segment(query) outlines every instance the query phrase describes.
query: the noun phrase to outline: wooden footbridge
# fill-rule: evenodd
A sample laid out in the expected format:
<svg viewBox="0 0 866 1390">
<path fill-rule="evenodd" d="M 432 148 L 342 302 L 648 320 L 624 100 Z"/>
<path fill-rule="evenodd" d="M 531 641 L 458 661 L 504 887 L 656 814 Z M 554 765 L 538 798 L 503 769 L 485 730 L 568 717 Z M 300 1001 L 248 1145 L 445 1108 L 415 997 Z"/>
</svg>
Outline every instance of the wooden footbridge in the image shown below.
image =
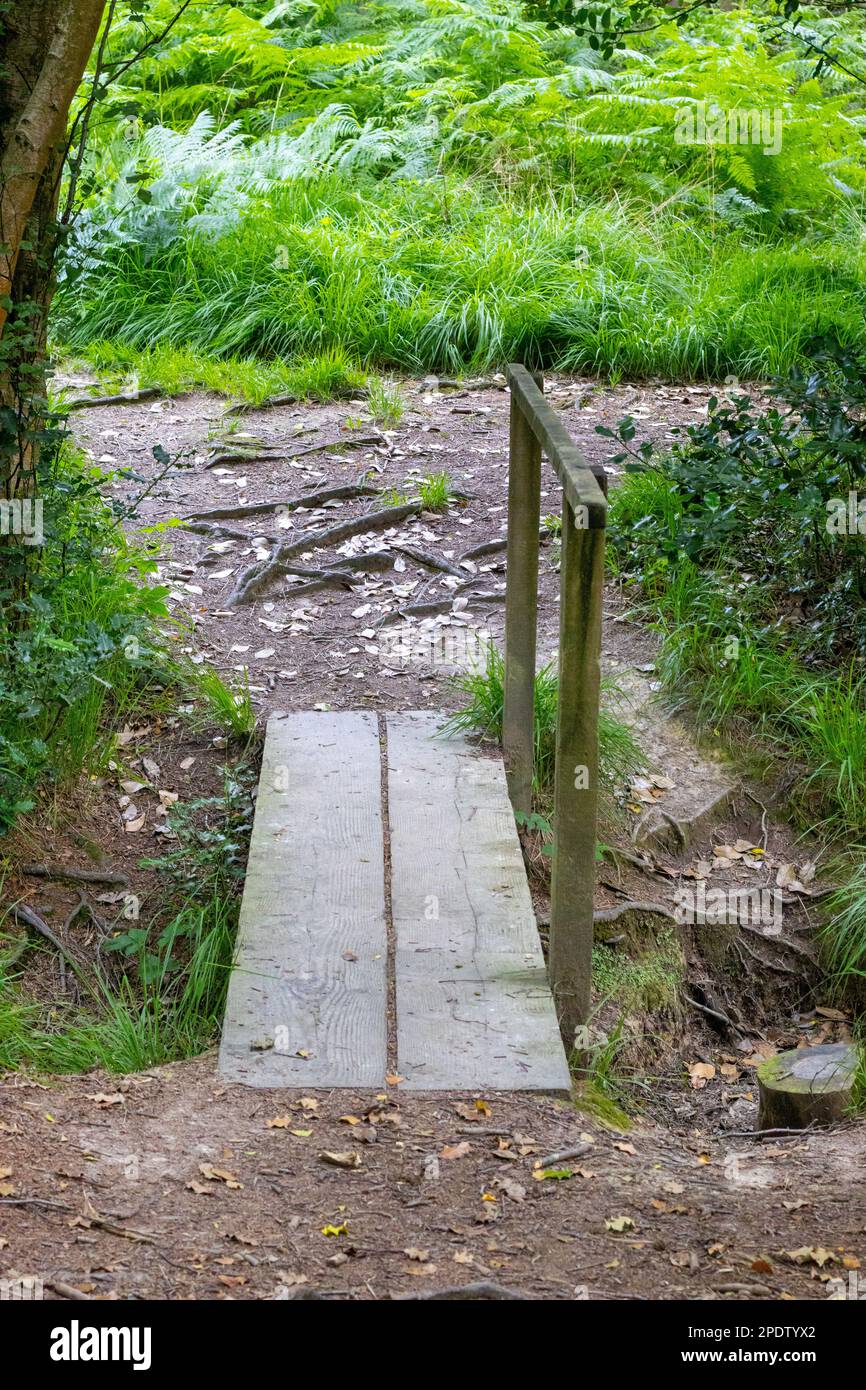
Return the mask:
<svg viewBox="0 0 866 1390">
<path fill-rule="evenodd" d="M 596 820 L 600 625 L 606 504 L 603 471 L 590 469 L 542 393 L 541 383 L 522 367 L 512 365 L 505 656 L 504 762 L 482 754 L 462 738 L 442 733 L 443 719 L 428 712 L 376 715 L 366 712 L 274 714 L 268 723 L 253 833 L 220 1055 L 223 1076 L 252 1086 L 380 1088 L 394 1071 L 403 1090 L 569 1090 L 567 1053 L 589 1006 Z M 513 814 L 531 810 L 541 452 L 549 459 L 563 485 L 559 712 L 557 728 L 552 903 L 548 982 Z"/>
</svg>

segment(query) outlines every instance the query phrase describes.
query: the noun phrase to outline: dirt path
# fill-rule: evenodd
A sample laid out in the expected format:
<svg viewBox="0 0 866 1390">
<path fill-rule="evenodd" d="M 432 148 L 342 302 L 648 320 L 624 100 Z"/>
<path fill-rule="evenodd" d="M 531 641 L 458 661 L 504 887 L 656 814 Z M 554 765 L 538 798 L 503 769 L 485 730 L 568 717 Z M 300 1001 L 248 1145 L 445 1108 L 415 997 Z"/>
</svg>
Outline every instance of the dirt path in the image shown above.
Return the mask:
<svg viewBox="0 0 866 1390">
<path fill-rule="evenodd" d="M 866 1147 L 864 1128 L 761 1144 L 740 1134 L 755 1128 L 754 1066 L 776 1048 L 845 1035 L 845 1023 L 817 1013 L 809 961 L 816 920 L 807 893 L 788 895 L 783 940 L 742 938 L 743 977 L 724 995 L 701 946 L 687 960 L 691 998 L 731 1013 L 731 1028 L 712 1027 L 699 1007 L 625 1021 L 643 1113 L 627 1136 L 609 1131 L 568 1104 L 523 1097 L 412 1097 L 256 1092 L 221 1084 L 210 1057 L 136 1076 L 6 1080 L 0 1098 L 0 1268 L 69 1283 L 96 1297 L 274 1298 L 309 1288 L 364 1299 L 485 1279 L 544 1298 L 828 1298 L 866 1258 L 866 1209 L 858 1176 Z M 86 411 L 75 417 L 76 431 L 100 465 L 154 478 L 154 445 L 187 457 L 141 507 L 145 526 L 217 507 L 274 500 L 353 481 L 372 468 L 383 487 L 412 492 L 411 478 L 445 470 L 465 499 L 340 548 L 344 556 L 388 544 L 394 567 L 300 599 L 284 577 L 246 606 L 224 607 L 239 572 L 267 550 L 261 538 L 359 516 L 379 501 L 335 499 L 316 513 L 224 521 L 237 535 L 165 532 L 160 578 L 170 586 L 173 612 L 188 625 L 177 645 L 234 678 L 246 671 L 259 721 L 275 708 L 452 709 L 458 701 L 446 656 L 467 648 L 475 631 L 502 637 L 504 557 L 498 552 L 461 567 L 464 552 L 505 534 L 508 398 L 498 385 L 442 391 L 431 381 L 406 385 L 407 414 L 392 431 L 363 419 L 365 402 L 289 407 L 246 415 L 226 435 L 225 403 L 207 395 Z M 648 810 L 685 821 L 718 800 L 684 845 L 654 838 L 648 867 L 600 865 L 598 906 L 650 898 L 671 907 L 676 886 L 705 879 L 725 888 L 774 884 L 781 865 L 801 863 L 809 851 L 740 787 L 738 774 L 652 705 L 654 642 L 612 586 L 606 595 L 604 655 L 660 786 L 649 780 L 628 790 L 615 843 L 630 848 L 630 832 Z M 155 883 L 138 860 L 163 848 L 164 810 L 156 791 L 138 791 L 134 833 L 125 828 L 119 787 L 108 777 L 81 790 L 73 817 L 61 815 L 16 849 L 22 859 L 75 860 L 94 849 L 108 866 L 125 869 L 145 908 Z M 606 463 L 612 451 L 593 429 L 632 413 L 657 439 L 704 414 L 709 390 L 646 385 L 596 388 L 587 382 L 556 381 L 548 392 L 588 456 Z M 176 719 L 161 718 L 129 734 L 126 769 L 156 762 L 159 787 L 185 799 L 216 790 L 215 749 Z M 417 619 L 424 659 L 407 659 L 381 636 L 406 603 L 442 601 L 443 611 Z M 556 651 L 558 580 L 549 543 L 543 549 L 538 646 L 542 660 Z M 404 555 L 406 545 L 449 561 L 489 597 L 481 609 L 451 608 L 456 579 Z M 14 855 L 8 888 L 61 922 L 76 896 L 16 875 Z M 213 447 L 236 451 L 242 431 L 271 446 L 270 460 L 205 467 Z M 533 1178 L 537 1160 L 575 1144 L 587 1146 L 557 1177 Z M 545 464 L 543 511 L 559 512 L 559 489 Z M 716 1067 L 709 1084 L 692 1087 L 686 1069 L 696 1061 Z M 357 1152 L 361 1166 L 344 1169 L 319 1156 Z M 111 494 L 124 501 L 142 486 L 121 480 Z M 596 1028 L 615 1027 L 616 1010 L 600 1008 Z M 734 849 L 738 841 L 764 849 L 760 856 Z M 543 921 L 545 893 L 535 884 L 536 905 Z"/>
<path fill-rule="evenodd" d="M 221 1084 L 209 1057 L 128 1078 L 93 1076 L 42 1084 L 8 1081 L 0 1099 L 4 1159 L 19 1206 L 0 1205 L 3 1272 L 37 1273 L 100 1298 L 284 1298 L 303 1288 L 362 1300 L 486 1279 L 543 1299 L 827 1298 L 847 1287 L 848 1266 L 866 1258 L 861 1172 L 866 1153 L 864 1129 L 764 1143 L 638 1126 L 625 1136 L 604 1130 L 564 1102 L 489 1094 L 480 1108 L 465 1098 L 354 1094 L 251 1091 Z M 579 1146 L 583 1153 L 558 1163 L 559 1178 L 534 1179 L 532 1166 L 550 1154 Z M 358 1154 L 359 1167 L 346 1171 L 323 1160 L 321 1154 Z"/>
</svg>

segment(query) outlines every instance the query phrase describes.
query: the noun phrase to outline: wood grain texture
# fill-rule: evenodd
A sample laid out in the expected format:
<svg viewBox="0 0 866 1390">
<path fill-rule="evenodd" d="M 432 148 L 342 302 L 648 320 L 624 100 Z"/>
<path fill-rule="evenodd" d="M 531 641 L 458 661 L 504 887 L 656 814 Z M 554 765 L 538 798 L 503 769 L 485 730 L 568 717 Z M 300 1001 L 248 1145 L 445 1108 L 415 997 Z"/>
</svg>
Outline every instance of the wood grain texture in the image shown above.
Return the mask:
<svg viewBox="0 0 866 1390">
<path fill-rule="evenodd" d="M 461 738 L 436 736 L 442 718 L 429 712 L 387 715 L 389 812 L 392 866 L 392 907 L 396 941 L 396 984 L 398 1027 L 398 1067 L 404 1090 L 457 1089 L 570 1090 L 570 1078 L 550 993 L 502 762 L 481 755 Z"/>
<path fill-rule="evenodd" d="M 226 1079 L 262 1087 L 382 1087 L 386 1070 L 387 942 L 383 869 L 384 860 L 379 741 L 375 714 L 306 712 L 274 716 L 269 720 L 236 949 L 220 1053 L 220 1070 Z"/>
</svg>

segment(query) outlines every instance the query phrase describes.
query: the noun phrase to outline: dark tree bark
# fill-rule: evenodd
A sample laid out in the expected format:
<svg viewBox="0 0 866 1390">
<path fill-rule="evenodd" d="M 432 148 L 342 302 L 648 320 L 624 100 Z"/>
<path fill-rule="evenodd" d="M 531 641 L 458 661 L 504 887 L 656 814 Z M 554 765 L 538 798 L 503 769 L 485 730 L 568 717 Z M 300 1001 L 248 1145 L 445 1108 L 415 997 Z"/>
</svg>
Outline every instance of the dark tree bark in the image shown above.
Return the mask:
<svg viewBox="0 0 866 1390">
<path fill-rule="evenodd" d="M 58 233 L 57 205 L 70 107 L 97 36 L 106 0 L 0 0 L 0 500 L 25 498 L 33 491 L 45 402 L 45 356 L 47 321 L 54 283 L 53 272 Z M 5 547 L 16 538 L 0 536 L 0 561 Z"/>
</svg>

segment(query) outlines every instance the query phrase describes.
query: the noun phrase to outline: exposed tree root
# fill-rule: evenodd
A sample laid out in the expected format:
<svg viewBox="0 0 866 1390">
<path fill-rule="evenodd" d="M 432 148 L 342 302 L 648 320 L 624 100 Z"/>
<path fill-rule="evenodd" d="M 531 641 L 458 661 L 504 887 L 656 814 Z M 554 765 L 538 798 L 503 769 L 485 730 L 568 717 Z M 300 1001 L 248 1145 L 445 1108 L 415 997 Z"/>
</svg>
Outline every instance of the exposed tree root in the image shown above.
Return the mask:
<svg viewBox="0 0 866 1390">
<path fill-rule="evenodd" d="M 23 867 L 22 872 L 27 875 L 50 879 L 106 884 L 116 886 L 126 886 L 129 882 L 127 875 L 119 872 L 109 872 L 100 870 L 82 869 L 68 866 L 45 864 L 30 864 Z"/>
<path fill-rule="evenodd" d="M 226 519 L 237 519 L 302 508 L 318 507 L 328 501 L 358 498 L 377 495 L 381 489 L 377 486 L 360 482 L 356 484 L 349 484 L 321 489 L 307 494 L 285 499 L 230 507 L 224 507 L 190 513 L 188 519 L 200 521 Z"/>
<path fill-rule="evenodd" d="M 240 603 L 249 601 L 280 573 L 284 571 L 285 563 L 298 555 L 308 551 L 328 548 L 352 537 L 395 525 L 420 512 L 420 503 L 413 502 L 371 513 L 338 524 L 321 532 L 305 532 L 289 541 L 282 542 L 267 560 L 254 564 L 242 572 L 226 602 L 226 607 L 233 607 Z"/>
<path fill-rule="evenodd" d="M 465 579 L 465 572 L 449 561 L 417 547 L 402 544 L 394 547 L 394 550 L 426 567 L 461 579 Z"/>
<path fill-rule="evenodd" d="M 134 392 L 87 397 L 74 398 L 63 403 L 61 411 L 70 411 L 103 406 L 109 406 L 119 404 L 132 404 L 153 399 L 165 395 L 161 388 L 147 387 Z"/>
</svg>

